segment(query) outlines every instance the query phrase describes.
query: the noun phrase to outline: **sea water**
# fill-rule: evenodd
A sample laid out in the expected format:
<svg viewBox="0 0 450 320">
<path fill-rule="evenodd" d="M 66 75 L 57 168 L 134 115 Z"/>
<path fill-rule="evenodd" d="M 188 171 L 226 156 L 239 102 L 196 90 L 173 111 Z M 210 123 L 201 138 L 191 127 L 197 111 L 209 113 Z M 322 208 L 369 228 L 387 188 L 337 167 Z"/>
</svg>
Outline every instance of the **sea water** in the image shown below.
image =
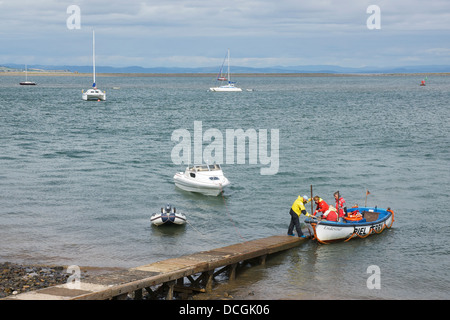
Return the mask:
<svg viewBox="0 0 450 320">
<path fill-rule="evenodd" d="M 236 77 L 237 85 L 245 91 L 236 93 L 208 92 L 208 88 L 215 85 L 209 77 L 98 77 L 96 85 L 108 95 L 106 102 L 82 101 L 81 90 L 90 88 L 90 77 L 36 77 L 37 86 L 19 86 L 20 78 L 9 76 L 0 77 L 0 261 L 108 267 L 132 267 L 250 240 L 287 233 L 290 207 L 298 195 L 309 195 L 312 184 L 314 193 L 333 205 L 333 193 L 338 190 L 350 206 L 356 204 L 392 208 L 395 213 L 394 226 L 381 234 L 331 245 L 322 245 L 310 240 L 297 248 L 269 257 L 265 266 L 250 268 L 240 273 L 230 292 L 240 299 L 448 299 L 450 283 L 449 258 L 450 124 L 450 77 L 428 76 L 427 87 L 420 87 L 420 76 L 287 77 Z M 176 164 L 171 154 L 178 142 L 171 139 L 175 130 L 184 129 L 193 134 L 195 121 L 201 121 L 203 133 L 211 129 L 226 136 L 226 130 L 279 130 L 277 174 L 261 175 L 261 168 L 268 167 L 258 160 L 251 163 L 248 149 L 245 163 L 223 161 L 222 168 L 231 185 L 220 197 L 210 197 L 186 192 L 174 187 L 173 174 L 186 168 L 184 164 Z M 165 228 L 150 226 L 150 215 L 169 202 L 188 217 L 188 224 L 179 228 Z M 213 142 L 205 140 L 202 151 Z M 268 138 L 266 147 L 270 154 L 271 146 Z M 371 285 L 375 276 L 378 286 Z"/>
</svg>

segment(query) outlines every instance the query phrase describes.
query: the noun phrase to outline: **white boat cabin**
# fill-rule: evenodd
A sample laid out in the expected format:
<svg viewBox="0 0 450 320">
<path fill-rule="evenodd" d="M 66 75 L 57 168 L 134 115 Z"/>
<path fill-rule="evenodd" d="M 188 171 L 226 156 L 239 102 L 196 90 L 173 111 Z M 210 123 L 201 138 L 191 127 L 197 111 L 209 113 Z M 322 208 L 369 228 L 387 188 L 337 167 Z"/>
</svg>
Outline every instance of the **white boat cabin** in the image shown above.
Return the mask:
<svg viewBox="0 0 450 320">
<path fill-rule="evenodd" d="M 213 164 L 209 165 L 203 164 L 205 165 L 196 165 L 188 166 L 185 173 L 189 173 L 190 177 L 196 178 L 195 177 L 195 173 L 214 173 L 214 171 L 218 173 L 223 175 L 222 170 L 219 164 Z M 217 177 L 213 177 L 213 176 L 208 179 L 215 180 L 219 180 L 219 178 Z"/>
</svg>

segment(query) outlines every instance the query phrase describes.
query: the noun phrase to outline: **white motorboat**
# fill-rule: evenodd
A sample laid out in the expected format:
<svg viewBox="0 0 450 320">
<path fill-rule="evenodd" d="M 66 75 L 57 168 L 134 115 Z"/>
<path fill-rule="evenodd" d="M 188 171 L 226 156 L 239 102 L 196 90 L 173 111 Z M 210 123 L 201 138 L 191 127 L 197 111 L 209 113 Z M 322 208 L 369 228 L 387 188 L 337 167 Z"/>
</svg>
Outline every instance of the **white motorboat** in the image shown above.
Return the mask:
<svg viewBox="0 0 450 320">
<path fill-rule="evenodd" d="M 178 225 L 184 225 L 186 222 L 186 217 L 183 213 L 177 212 L 175 207 L 172 208 L 170 204 L 167 204 L 165 208 L 161 208 L 161 212 L 159 213 L 155 213 L 151 216 L 150 220 L 152 224 L 157 226 L 164 225 L 169 225 L 173 224 Z"/>
<path fill-rule="evenodd" d="M 229 180 L 224 175 L 221 166 L 218 164 L 213 164 L 211 165 L 196 165 L 188 166 L 184 172 L 179 172 L 174 175 L 174 181 L 176 186 L 186 191 L 201 193 L 206 195 L 217 196 L 224 190 L 222 189 L 230 184 Z"/>
<path fill-rule="evenodd" d="M 242 91 L 242 89 L 237 87 L 235 87 L 234 82 L 231 81 L 230 76 L 230 63 L 229 65 L 230 57 L 230 52 L 228 48 L 227 60 L 228 62 L 228 68 L 227 77 L 225 77 L 222 73 L 223 67 L 223 63 L 217 78 L 217 81 L 227 81 L 229 82 L 225 85 L 215 87 L 211 87 L 209 91 L 218 92 L 238 92 Z"/>
<path fill-rule="evenodd" d="M 96 81 L 95 60 L 95 33 L 93 30 L 93 83 L 92 88 L 87 90 L 86 92 L 82 91 L 82 99 L 86 101 L 93 101 L 91 100 L 98 101 L 105 101 L 106 99 L 106 95 L 105 91 L 102 91 L 96 88 Z"/>
</svg>

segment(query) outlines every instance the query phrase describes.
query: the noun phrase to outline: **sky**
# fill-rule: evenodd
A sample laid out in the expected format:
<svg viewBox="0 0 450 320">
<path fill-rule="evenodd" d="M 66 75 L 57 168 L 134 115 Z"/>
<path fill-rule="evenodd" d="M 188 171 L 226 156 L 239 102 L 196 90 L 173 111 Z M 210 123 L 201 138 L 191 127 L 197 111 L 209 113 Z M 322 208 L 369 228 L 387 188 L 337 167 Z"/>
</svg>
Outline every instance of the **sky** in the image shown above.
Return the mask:
<svg viewBox="0 0 450 320">
<path fill-rule="evenodd" d="M 220 66 L 229 47 L 231 54 L 231 65 L 253 67 L 323 65 L 334 65 L 346 67 L 382 67 L 428 65 L 450 65 L 450 1 L 446 0 L 280 0 L 130 0 L 126 1 L 108 0 L 89 1 L 85 0 L 0 0 L 0 65 L 11 63 L 20 64 L 61 65 L 92 65 L 92 29 L 96 35 L 96 65 L 119 67 L 131 66 L 154 67 L 201 67 Z M 74 5 L 79 8 L 79 13 L 67 9 Z M 370 6 L 378 6 L 379 12 L 368 10 Z"/>
</svg>

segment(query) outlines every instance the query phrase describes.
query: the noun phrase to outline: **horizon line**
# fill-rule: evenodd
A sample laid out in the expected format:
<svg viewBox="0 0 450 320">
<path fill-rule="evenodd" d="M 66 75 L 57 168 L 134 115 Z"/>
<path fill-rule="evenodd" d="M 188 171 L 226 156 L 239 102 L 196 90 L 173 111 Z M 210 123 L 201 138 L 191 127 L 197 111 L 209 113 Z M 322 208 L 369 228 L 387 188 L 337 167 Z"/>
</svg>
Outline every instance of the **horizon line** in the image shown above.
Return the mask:
<svg viewBox="0 0 450 320">
<path fill-rule="evenodd" d="M 289 72 L 287 73 L 235 73 L 234 77 L 352 77 L 375 76 L 427 76 L 431 75 L 440 76 L 450 76 L 450 72 L 412 72 L 408 73 L 403 72 L 375 73 L 335 73 L 317 72 L 303 73 L 299 72 L 295 73 Z M 96 73 L 97 76 L 104 77 L 209 77 L 216 76 L 216 73 L 159 73 L 125 73 L 114 72 L 108 73 Z M 34 76 L 68 76 L 91 77 L 93 73 L 83 72 L 84 73 L 63 71 L 59 72 L 57 71 L 52 72 L 38 71 L 39 72 L 28 71 Z M 0 71 L 0 76 L 22 76 L 24 71 L 18 71 L 4 72 Z"/>
</svg>

